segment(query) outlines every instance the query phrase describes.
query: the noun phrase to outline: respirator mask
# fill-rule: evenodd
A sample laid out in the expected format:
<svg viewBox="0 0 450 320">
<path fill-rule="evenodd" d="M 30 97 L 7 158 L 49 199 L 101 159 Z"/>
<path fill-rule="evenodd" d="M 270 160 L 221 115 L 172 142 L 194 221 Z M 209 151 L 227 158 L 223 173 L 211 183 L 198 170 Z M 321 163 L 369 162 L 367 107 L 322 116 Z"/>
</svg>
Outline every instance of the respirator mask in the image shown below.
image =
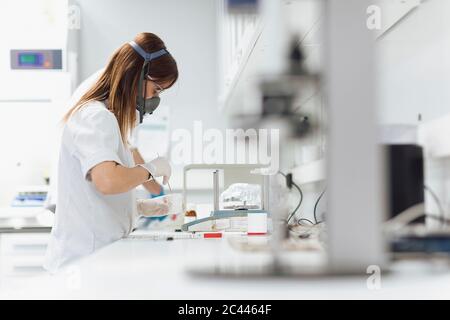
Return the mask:
<svg viewBox="0 0 450 320">
<path fill-rule="evenodd" d="M 152 53 L 148 53 L 144 50 L 136 42 L 132 41 L 129 43 L 134 50 L 144 59 L 144 63 L 142 68 L 140 74 L 138 85 L 138 89 L 137 104 L 136 108 L 139 112 L 139 123 L 142 123 L 145 114 L 152 114 L 156 109 L 159 106 L 160 100 L 159 96 L 155 96 L 151 98 L 146 98 L 147 78 L 151 61 L 169 53 L 166 49 L 161 49 Z"/>
</svg>

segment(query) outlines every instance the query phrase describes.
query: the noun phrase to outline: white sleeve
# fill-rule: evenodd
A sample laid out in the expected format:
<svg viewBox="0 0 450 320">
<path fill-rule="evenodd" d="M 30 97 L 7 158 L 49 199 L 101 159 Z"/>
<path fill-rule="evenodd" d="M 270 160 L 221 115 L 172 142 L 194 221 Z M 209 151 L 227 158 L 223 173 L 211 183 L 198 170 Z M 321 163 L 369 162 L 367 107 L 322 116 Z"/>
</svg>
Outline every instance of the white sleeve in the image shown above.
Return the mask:
<svg viewBox="0 0 450 320">
<path fill-rule="evenodd" d="M 113 161 L 122 165 L 123 164 L 118 155 L 119 147 L 121 139 L 120 131 L 115 117 L 112 113 L 105 109 L 94 107 L 85 106 L 83 109 L 78 111 L 69 121 L 69 127 L 72 134 L 74 146 L 73 151 L 73 155 L 80 161 L 83 176 L 90 181 L 90 170 L 98 164 L 107 161 Z"/>
</svg>

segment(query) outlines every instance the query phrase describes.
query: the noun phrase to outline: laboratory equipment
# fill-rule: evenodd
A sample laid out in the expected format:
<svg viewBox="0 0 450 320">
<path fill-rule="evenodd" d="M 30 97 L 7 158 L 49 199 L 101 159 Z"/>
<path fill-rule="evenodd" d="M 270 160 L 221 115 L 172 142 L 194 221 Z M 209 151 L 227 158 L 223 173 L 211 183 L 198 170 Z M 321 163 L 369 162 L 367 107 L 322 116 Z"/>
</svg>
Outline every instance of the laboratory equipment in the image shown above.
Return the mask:
<svg viewBox="0 0 450 320">
<path fill-rule="evenodd" d="M 268 216 L 267 212 L 248 212 L 247 219 L 247 234 L 250 235 L 263 235 L 267 234 L 268 226 L 267 222 L 268 220 Z"/>
<path fill-rule="evenodd" d="M 2 165 L 0 169 L 0 207 L 9 206 L 18 193 L 32 186 L 36 188 L 45 187 L 56 165 L 59 146 L 60 122 L 66 110 L 66 104 L 77 81 L 77 30 L 68 28 L 68 11 L 71 1 L 61 1 L 55 2 L 39 1 L 27 2 L 27 10 L 23 10 L 24 4 L 22 0 L 10 3 L 9 13 L 1 12 L 0 28 L 8 31 L 3 39 L 5 44 L 0 49 L 0 87 L 0 127 L 4 136 L 2 148 L 7 151 L 2 153 Z M 16 18 L 15 12 L 20 13 L 21 19 Z M 25 26 L 22 21 L 28 21 Z M 26 27 L 33 24 L 33 28 Z"/>
<path fill-rule="evenodd" d="M 47 198 L 48 188 L 47 184 L 42 186 L 33 186 L 23 187 L 17 191 L 17 193 L 13 200 L 11 204 L 12 207 L 43 207 Z"/>
<path fill-rule="evenodd" d="M 190 232 L 209 231 L 225 231 L 238 232 L 236 231 L 246 232 L 248 227 L 247 224 L 247 219 L 249 212 L 248 210 L 228 210 L 222 211 L 212 212 L 210 216 L 205 218 L 197 219 L 191 222 L 186 223 L 182 225 L 182 231 Z M 252 212 L 265 213 L 267 211 L 260 210 L 252 210 Z"/>
<path fill-rule="evenodd" d="M 249 209 L 256 209 L 260 208 L 261 204 L 261 186 L 257 184 L 240 183 L 236 183 L 229 186 L 226 190 L 222 192 L 220 196 L 220 200 L 222 204 L 224 209 L 240 209 L 244 208 Z"/>
<path fill-rule="evenodd" d="M 11 70 L 22 70 L 41 69 L 45 69 L 62 70 L 63 66 L 62 51 L 61 49 L 51 50 L 44 50 L 40 49 L 36 50 L 23 50 L 13 49 L 10 51 L 11 57 Z"/>
<path fill-rule="evenodd" d="M 448 256 L 450 253 L 450 231 L 448 228 L 442 229 L 428 230 L 419 227 L 417 228 L 411 228 L 397 233 L 390 241 L 390 250 L 394 253 L 394 257 L 399 258 L 406 255 L 410 257 L 419 258 L 427 258 Z"/>
<path fill-rule="evenodd" d="M 69 8 L 74 1 L 25 1 L 19 0 L 1 3 L 8 6 L 8 10 L 0 10 L 0 29 L 7 31 L 2 34 L 3 43 L 0 47 L 0 124 L 3 150 L 0 171 L 0 261 L 0 273 L 10 275 L 30 275 L 43 272 L 42 264 L 54 216 L 52 212 L 44 209 L 54 179 L 59 150 L 59 140 L 62 116 L 68 108 L 67 104 L 73 89 L 77 84 L 77 58 L 77 28 L 68 28 Z"/>
<path fill-rule="evenodd" d="M 260 171 L 266 166 L 258 165 L 251 165 L 213 164 L 209 165 L 193 164 L 184 167 L 184 188 L 183 192 L 184 196 L 183 203 L 186 211 L 187 184 L 188 186 L 187 176 L 187 172 L 194 170 L 202 170 L 207 169 L 212 170 L 213 190 L 213 209 L 208 217 L 194 220 L 184 224 L 181 229 L 184 231 L 217 231 L 221 230 L 230 231 L 242 231 L 247 232 L 247 218 L 249 213 L 259 213 L 267 215 L 269 203 L 268 191 L 269 185 L 269 176 L 260 174 Z M 220 198 L 219 193 L 220 185 L 219 170 L 223 175 L 223 181 L 225 189 L 238 185 L 241 189 L 245 182 L 251 182 L 256 185 L 259 185 L 260 195 L 261 200 L 258 207 L 253 206 L 250 208 L 243 203 L 236 208 L 230 209 L 221 208 L 219 200 Z"/>
<path fill-rule="evenodd" d="M 388 169 L 390 202 L 389 218 L 396 216 L 409 208 L 424 202 L 424 166 L 422 149 L 419 145 L 405 144 L 385 145 L 387 153 L 387 165 Z M 413 221 L 417 223 L 425 223 L 425 217 L 423 216 Z"/>
<path fill-rule="evenodd" d="M 289 149 L 295 143 L 311 144 L 306 139 L 308 135 L 315 134 L 321 126 L 326 127 L 326 163 L 328 199 L 327 224 L 327 262 L 315 267 L 312 273 L 365 273 L 368 266 L 376 265 L 383 269 L 386 265 L 385 246 L 382 230 L 386 204 L 383 174 L 383 160 L 377 142 L 375 106 L 375 72 L 374 39 L 370 36 L 364 23 L 366 10 L 371 5 L 369 1 L 351 0 L 347 1 L 329 0 L 320 1 L 320 22 L 312 21 L 305 38 L 310 34 L 318 34 L 315 25 L 321 24 L 323 35 L 319 47 L 324 54 L 319 61 L 321 68 L 306 68 L 304 63 L 311 55 L 310 48 L 303 47 L 303 39 L 292 41 L 293 32 L 286 25 L 287 21 L 283 2 L 266 0 L 261 2 L 264 31 L 260 38 L 264 38 L 267 45 L 251 51 L 256 55 L 260 53 L 259 68 L 252 79 L 259 79 L 251 111 L 233 118 L 244 128 L 280 128 L 280 167 L 291 169 Z M 308 274 L 301 264 L 289 264 L 283 248 L 287 233 L 287 223 L 275 223 L 271 237 L 272 261 L 267 267 L 266 271 L 273 274 Z M 301 100 L 305 102 L 320 95 L 326 103 L 327 117 L 312 118 L 303 110 Z M 283 215 L 280 211 L 270 212 L 275 221 L 282 221 Z M 319 176 L 323 181 L 323 172 L 319 172 L 310 182 L 317 182 Z M 240 110 L 244 109 L 239 102 L 229 99 Z M 312 143 L 321 147 L 325 144 L 318 139 Z M 302 170 L 293 170 L 298 181 L 304 180 L 296 174 Z M 313 88 L 309 99 L 306 93 L 308 88 Z M 250 77 L 242 78 L 242 83 L 249 81 Z M 246 69 L 238 74 L 246 75 Z M 234 89 L 235 97 L 240 90 Z M 248 61 L 247 66 L 256 66 Z M 314 162 L 321 161 L 323 156 Z M 300 107 L 296 106 L 300 99 Z"/>
</svg>

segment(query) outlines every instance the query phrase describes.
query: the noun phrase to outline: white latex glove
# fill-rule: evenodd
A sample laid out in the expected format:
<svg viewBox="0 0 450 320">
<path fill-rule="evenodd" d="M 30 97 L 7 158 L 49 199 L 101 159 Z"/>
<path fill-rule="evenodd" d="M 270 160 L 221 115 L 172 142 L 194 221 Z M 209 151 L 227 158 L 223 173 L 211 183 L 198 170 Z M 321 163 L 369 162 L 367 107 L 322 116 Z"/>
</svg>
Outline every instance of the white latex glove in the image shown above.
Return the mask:
<svg viewBox="0 0 450 320">
<path fill-rule="evenodd" d="M 139 215 L 150 217 L 153 216 L 162 216 L 167 215 L 169 211 L 169 204 L 160 200 L 152 199 L 138 199 L 137 202 L 137 208 Z"/>
<path fill-rule="evenodd" d="M 138 165 L 146 169 L 154 178 L 163 176 L 163 184 L 165 185 L 169 181 L 171 174 L 171 168 L 170 164 L 166 158 L 162 157 L 158 157 L 153 160 L 147 163 Z"/>
</svg>

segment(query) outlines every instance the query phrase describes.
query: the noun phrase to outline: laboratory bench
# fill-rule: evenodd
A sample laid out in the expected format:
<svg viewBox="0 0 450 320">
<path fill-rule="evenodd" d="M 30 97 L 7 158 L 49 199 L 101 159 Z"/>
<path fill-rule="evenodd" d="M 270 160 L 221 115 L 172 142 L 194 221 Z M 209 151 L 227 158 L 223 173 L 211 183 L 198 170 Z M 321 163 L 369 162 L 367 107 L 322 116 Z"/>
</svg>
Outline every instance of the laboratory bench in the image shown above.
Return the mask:
<svg viewBox="0 0 450 320">
<path fill-rule="evenodd" d="M 389 273 L 382 274 L 379 286 L 367 286 L 371 275 L 353 276 L 258 276 L 258 274 L 239 276 L 241 270 L 250 270 L 270 260 L 270 254 L 265 250 L 252 250 L 244 246 L 249 243 L 247 236 L 234 235 L 216 239 L 180 239 L 166 240 L 163 236 L 157 240 L 141 235 L 120 240 L 101 249 L 93 254 L 63 268 L 56 274 L 52 275 L 45 273 L 31 277 L 14 280 L 9 278 L 0 280 L 0 298 L 51 299 L 236 299 L 342 299 L 350 298 L 363 299 L 387 299 L 450 298 L 450 270 L 448 261 L 401 261 L 393 264 Z M 324 255 L 322 250 L 314 250 L 310 248 L 301 252 L 297 252 L 294 259 L 302 266 L 312 266 L 323 261 Z M 250 241 L 250 244 L 264 244 L 264 236 Z M 228 274 L 224 270 L 233 271 Z"/>
</svg>

